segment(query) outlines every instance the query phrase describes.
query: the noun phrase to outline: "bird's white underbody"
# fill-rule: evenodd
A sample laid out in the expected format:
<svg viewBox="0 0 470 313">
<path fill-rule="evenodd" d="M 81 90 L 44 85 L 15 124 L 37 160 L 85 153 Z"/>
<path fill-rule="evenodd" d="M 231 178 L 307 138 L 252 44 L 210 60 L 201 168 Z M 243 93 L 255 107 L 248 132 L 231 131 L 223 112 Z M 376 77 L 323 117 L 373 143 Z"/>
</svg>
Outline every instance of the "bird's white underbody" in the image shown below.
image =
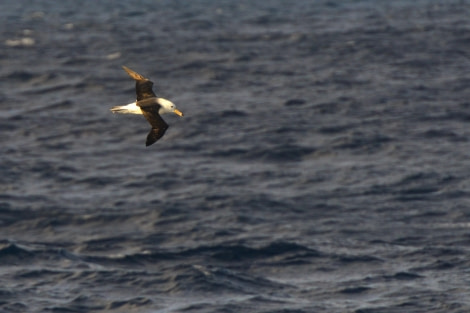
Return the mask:
<svg viewBox="0 0 470 313">
<path fill-rule="evenodd" d="M 112 113 L 131 114 L 138 114 L 142 115 L 141 106 L 145 106 L 151 104 L 159 104 L 160 106 L 158 114 L 173 113 L 182 116 L 182 114 L 171 101 L 163 98 L 150 98 L 143 100 L 139 101 L 139 105 L 137 105 L 137 101 L 121 106 L 116 106 L 111 109 Z"/>
</svg>

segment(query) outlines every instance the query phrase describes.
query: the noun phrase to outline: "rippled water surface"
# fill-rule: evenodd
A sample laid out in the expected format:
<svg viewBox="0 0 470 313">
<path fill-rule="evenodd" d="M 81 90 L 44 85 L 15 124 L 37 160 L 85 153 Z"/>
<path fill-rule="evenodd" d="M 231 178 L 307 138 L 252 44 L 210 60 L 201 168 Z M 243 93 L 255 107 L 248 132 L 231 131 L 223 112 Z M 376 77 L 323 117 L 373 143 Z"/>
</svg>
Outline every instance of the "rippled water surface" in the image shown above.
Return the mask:
<svg viewBox="0 0 470 313">
<path fill-rule="evenodd" d="M 331 312 L 470 312 L 470 1 L 238 1 L 5 1 L 0 2 L 0 311 L 5 312 Z M 163 116 L 170 126 L 164 138 L 148 148 L 144 145 L 149 126 L 142 116 L 111 114 L 110 107 L 134 101 L 134 83 L 120 67 L 126 65 L 154 81 L 157 95 L 173 100 L 186 116 Z"/>
</svg>

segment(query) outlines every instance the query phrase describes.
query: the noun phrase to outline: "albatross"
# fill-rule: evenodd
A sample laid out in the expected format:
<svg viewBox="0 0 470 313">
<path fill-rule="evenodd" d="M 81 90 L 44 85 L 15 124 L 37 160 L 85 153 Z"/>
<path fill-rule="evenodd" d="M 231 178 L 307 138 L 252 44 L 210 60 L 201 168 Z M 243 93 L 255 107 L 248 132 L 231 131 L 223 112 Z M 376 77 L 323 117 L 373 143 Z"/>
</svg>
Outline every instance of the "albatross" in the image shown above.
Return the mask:
<svg viewBox="0 0 470 313">
<path fill-rule="evenodd" d="M 137 97 L 136 101 L 126 105 L 111 108 L 112 113 L 135 114 L 139 114 L 145 117 L 152 127 L 146 139 L 146 146 L 150 146 L 162 137 L 165 133 L 169 126 L 162 118 L 160 115 L 166 113 L 174 113 L 179 116 L 183 116 L 183 113 L 177 109 L 174 103 L 166 99 L 157 97 L 153 90 L 152 91 L 153 82 L 129 68 L 125 66 L 122 66 L 125 71 L 136 81 L 136 91 Z"/>
</svg>

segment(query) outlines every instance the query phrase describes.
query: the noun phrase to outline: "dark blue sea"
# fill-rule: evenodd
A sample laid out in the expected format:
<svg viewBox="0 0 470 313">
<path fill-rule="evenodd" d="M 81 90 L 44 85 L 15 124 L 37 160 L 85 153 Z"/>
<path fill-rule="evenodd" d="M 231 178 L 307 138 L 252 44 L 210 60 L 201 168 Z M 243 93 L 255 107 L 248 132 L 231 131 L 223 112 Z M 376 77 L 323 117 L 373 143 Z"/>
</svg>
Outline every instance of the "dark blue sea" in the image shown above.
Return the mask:
<svg viewBox="0 0 470 313">
<path fill-rule="evenodd" d="M 385 0 L 213 1 L 209 0 L 111 1 L 53 1 L 1 0 L 0 11 L 0 312 L 102 313 L 106 312 L 185 313 L 391 313 L 470 312 L 470 0 Z M 144 145 L 150 126 L 143 116 L 111 114 L 110 107 L 135 101 L 134 81 L 121 69 L 124 64 L 154 81 L 157 95 L 172 100 L 186 116 L 164 115 L 170 127 L 162 139 L 148 148 Z"/>
</svg>

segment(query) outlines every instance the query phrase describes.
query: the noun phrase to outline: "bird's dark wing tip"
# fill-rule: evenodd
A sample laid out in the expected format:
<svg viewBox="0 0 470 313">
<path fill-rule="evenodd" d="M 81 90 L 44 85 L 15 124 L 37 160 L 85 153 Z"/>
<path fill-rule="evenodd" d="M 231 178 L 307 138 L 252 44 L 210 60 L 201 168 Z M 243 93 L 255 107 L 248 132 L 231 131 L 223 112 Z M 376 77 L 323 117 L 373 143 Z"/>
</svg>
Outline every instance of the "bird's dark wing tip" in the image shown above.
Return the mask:
<svg viewBox="0 0 470 313">
<path fill-rule="evenodd" d="M 130 77 L 134 78 L 133 79 L 138 81 L 147 80 L 146 78 L 138 73 L 123 65 L 122 67 Z"/>
<path fill-rule="evenodd" d="M 163 136 L 166 131 L 167 128 L 152 128 L 149 133 L 146 140 L 146 146 L 150 146 L 151 145 L 157 141 Z"/>
</svg>

